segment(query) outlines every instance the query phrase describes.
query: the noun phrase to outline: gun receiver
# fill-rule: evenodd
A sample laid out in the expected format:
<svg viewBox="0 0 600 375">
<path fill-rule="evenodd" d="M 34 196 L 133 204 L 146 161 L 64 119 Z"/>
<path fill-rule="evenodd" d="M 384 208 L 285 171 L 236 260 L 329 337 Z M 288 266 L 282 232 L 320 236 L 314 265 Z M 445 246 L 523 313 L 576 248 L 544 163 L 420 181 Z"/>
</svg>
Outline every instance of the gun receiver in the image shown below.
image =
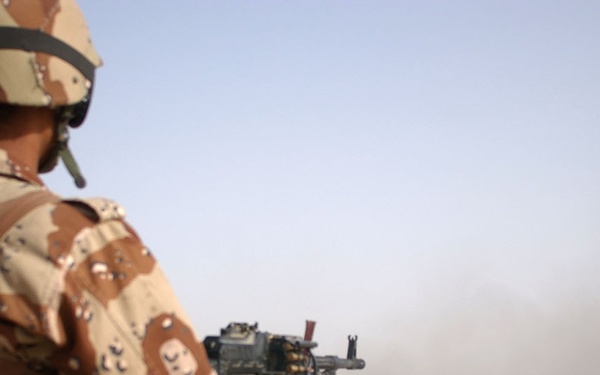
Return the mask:
<svg viewBox="0 0 600 375">
<path fill-rule="evenodd" d="M 318 346 L 312 339 L 315 323 L 307 320 L 307 328 L 304 338 L 296 336 L 284 335 L 277 335 L 258 330 L 258 324 L 250 325 L 246 323 L 231 323 L 225 328 L 221 329 L 220 336 L 207 336 L 204 342 L 210 362 L 219 375 L 282 375 L 293 374 L 316 375 L 335 375 L 338 369 L 364 369 L 365 361 L 356 357 L 357 336 L 348 336 L 348 349 L 347 358 L 340 358 L 336 356 L 314 356 L 311 350 Z"/>
</svg>

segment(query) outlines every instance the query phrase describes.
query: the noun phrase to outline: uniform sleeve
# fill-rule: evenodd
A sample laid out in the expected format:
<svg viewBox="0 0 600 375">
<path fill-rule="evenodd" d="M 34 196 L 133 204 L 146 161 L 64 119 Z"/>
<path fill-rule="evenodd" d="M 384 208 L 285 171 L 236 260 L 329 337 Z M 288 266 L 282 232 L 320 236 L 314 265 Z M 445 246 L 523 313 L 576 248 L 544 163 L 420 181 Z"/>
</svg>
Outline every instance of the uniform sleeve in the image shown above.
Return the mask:
<svg viewBox="0 0 600 375">
<path fill-rule="evenodd" d="M 24 290 L 12 290 L 11 297 L 10 312 L 3 317 L 4 329 L 0 324 L 0 342 L 7 341 L 10 355 L 29 365 L 47 366 L 63 374 L 186 374 L 207 375 L 211 373 L 204 347 L 197 337 L 189 321 L 155 259 L 135 233 L 122 219 L 119 207 L 107 201 L 85 215 L 71 204 L 61 203 L 52 210 L 47 223 L 37 223 L 37 234 L 40 227 L 49 228 L 45 237 L 25 246 L 29 264 L 35 264 L 35 273 L 30 271 L 24 279 L 36 279 Z M 29 346 L 22 345 L 25 336 L 31 337 Z M 35 238 L 26 236 L 28 224 L 24 223 L 24 238 Z M 23 353 L 25 346 L 31 352 Z"/>
</svg>

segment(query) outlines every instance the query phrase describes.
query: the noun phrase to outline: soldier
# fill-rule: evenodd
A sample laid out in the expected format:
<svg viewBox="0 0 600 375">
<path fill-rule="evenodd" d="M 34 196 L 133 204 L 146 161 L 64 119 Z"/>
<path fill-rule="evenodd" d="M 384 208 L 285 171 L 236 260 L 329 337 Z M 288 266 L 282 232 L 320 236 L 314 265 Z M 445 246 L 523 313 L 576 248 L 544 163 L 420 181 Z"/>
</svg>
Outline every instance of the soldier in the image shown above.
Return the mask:
<svg viewBox="0 0 600 375">
<path fill-rule="evenodd" d="M 48 192 L 38 174 L 52 170 L 60 157 L 80 188 L 85 183 L 68 149 L 68 128 L 81 126 L 90 103 L 95 69 L 102 63 L 91 43 L 85 20 L 74 0 L 5 0 L 0 7 L 0 372 L 8 375 L 41 374 L 211 374 L 205 350 L 155 260 L 134 231 L 124 220 L 124 210 L 117 204 L 106 199 L 66 200 Z"/>
</svg>

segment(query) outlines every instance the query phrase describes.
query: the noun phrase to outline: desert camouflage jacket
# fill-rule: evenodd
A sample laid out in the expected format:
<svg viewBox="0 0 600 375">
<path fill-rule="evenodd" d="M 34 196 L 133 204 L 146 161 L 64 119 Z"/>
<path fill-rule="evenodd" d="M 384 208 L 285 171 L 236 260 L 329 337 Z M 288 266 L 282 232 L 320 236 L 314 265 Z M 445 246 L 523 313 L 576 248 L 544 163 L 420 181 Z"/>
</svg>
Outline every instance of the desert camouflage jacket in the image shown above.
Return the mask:
<svg viewBox="0 0 600 375">
<path fill-rule="evenodd" d="M 47 374 L 187 374 L 206 375 L 211 372 L 203 345 L 199 341 L 155 260 L 133 230 L 124 220 L 124 211 L 118 204 L 105 199 L 77 200 L 58 200 L 41 204 L 19 219 L 0 239 L 0 373 L 4 375 Z M 32 192 L 46 189 L 41 181 L 0 148 L 0 208 Z"/>
</svg>

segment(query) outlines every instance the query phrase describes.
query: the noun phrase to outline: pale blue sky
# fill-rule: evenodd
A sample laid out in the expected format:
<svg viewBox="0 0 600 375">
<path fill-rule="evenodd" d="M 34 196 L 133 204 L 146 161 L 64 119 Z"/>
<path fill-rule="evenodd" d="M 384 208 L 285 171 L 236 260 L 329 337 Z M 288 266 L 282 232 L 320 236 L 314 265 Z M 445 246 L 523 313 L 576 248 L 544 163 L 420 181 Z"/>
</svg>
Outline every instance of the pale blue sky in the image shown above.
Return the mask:
<svg viewBox="0 0 600 375">
<path fill-rule="evenodd" d="M 304 318 L 317 319 L 318 354 L 345 354 L 346 334 L 359 334 L 359 352 L 369 363 L 362 375 L 413 374 L 524 374 L 596 374 L 600 359 L 591 349 L 600 347 L 600 147 L 600 44 L 600 2 L 594 1 L 147 1 L 80 1 L 91 27 L 93 40 L 106 65 L 98 71 L 94 101 L 86 125 L 72 132 L 72 147 L 90 186 L 78 192 L 62 168 L 46 178 L 49 186 L 66 195 L 108 196 L 124 204 L 130 220 L 160 261 L 201 335 L 214 334 L 231 320 L 258 321 L 261 328 L 274 332 L 303 334 Z"/>
</svg>

